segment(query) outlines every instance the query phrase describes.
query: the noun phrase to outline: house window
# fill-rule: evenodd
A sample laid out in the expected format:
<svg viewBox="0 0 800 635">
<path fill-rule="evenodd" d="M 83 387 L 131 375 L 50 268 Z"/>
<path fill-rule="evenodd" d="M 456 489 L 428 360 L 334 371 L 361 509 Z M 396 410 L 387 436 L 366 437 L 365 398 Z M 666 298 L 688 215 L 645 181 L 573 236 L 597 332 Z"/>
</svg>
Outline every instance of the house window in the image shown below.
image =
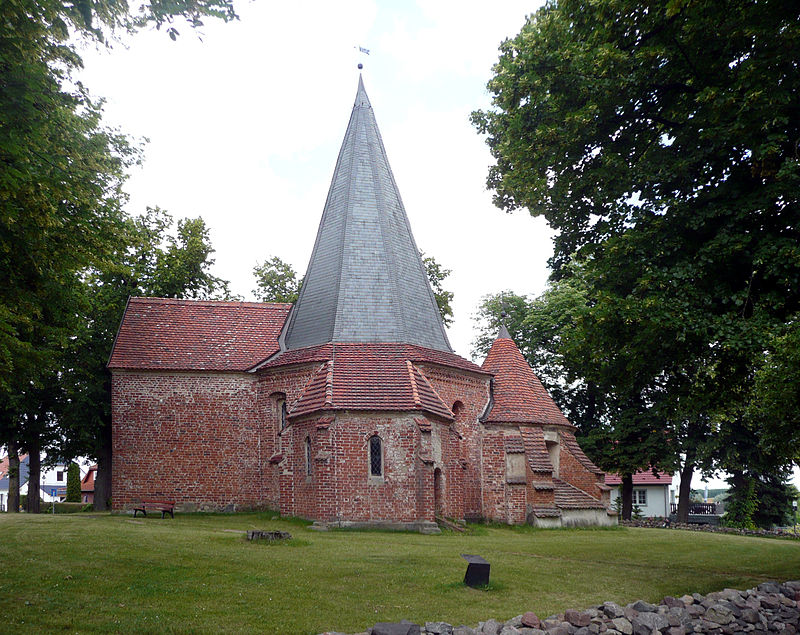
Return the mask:
<svg viewBox="0 0 800 635">
<path fill-rule="evenodd" d="M 372 476 L 379 477 L 383 475 L 382 446 L 382 443 L 379 437 L 377 435 L 370 438 L 369 448 L 370 468 L 370 475 Z"/>
<path fill-rule="evenodd" d="M 632 501 L 634 505 L 647 505 L 647 489 L 634 489 L 633 494 Z"/>
<path fill-rule="evenodd" d="M 57 471 L 56 474 L 56 480 L 59 482 L 63 482 L 64 478 L 64 474 L 63 471 Z"/>
<path fill-rule="evenodd" d="M 312 450 L 310 437 L 306 437 L 305 442 L 305 450 L 306 472 L 306 476 L 310 477 L 312 474 Z"/>
<path fill-rule="evenodd" d="M 287 408 L 285 399 L 280 399 L 278 403 L 279 409 L 280 430 L 282 431 L 286 428 L 287 422 Z"/>
</svg>

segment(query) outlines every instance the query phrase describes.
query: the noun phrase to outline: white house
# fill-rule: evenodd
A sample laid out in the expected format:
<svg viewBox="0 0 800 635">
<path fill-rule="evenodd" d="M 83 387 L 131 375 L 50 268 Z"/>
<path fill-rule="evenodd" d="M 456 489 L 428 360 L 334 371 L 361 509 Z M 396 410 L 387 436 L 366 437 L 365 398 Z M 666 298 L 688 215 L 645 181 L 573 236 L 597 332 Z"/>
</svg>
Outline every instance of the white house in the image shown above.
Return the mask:
<svg viewBox="0 0 800 635">
<path fill-rule="evenodd" d="M 670 487 L 672 483 L 672 475 L 660 473 L 654 474 L 649 470 L 644 472 L 639 472 L 633 475 L 633 503 L 641 508 L 644 517 L 668 517 L 670 513 Z M 605 484 L 613 487 L 610 498 L 612 505 L 617 497 L 621 496 L 621 479 L 617 474 L 606 474 Z"/>
</svg>

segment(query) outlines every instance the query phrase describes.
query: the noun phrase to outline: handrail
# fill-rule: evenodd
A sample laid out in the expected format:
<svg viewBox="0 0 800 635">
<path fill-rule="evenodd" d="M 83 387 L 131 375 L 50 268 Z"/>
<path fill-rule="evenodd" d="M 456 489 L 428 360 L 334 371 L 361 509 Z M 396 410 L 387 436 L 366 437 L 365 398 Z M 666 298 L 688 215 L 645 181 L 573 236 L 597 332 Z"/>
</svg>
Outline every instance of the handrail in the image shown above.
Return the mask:
<svg viewBox="0 0 800 635">
<path fill-rule="evenodd" d="M 690 503 L 688 513 L 691 515 L 716 515 L 716 503 Z M 671 503 L 671 513 L 677 513 L 678 504 L 674 503 Z"/>
</svg>

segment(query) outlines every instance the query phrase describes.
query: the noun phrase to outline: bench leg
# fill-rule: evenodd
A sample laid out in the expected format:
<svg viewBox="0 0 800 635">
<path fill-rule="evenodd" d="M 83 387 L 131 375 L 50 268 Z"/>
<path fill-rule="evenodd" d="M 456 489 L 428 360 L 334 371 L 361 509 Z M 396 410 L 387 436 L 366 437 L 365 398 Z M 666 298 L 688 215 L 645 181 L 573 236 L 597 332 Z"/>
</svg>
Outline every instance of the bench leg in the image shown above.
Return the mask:
<svg viewBox="0 0 800 635">
<path fill-rule="evenodd" d="M 137 516 L 137 513 L 141 511 L 144 517 L 145 516 L 146 518 L 146 510 L 139 509 L 135 509 L 134 512 L 134 518 L 138 517 Z"/>
</svg>

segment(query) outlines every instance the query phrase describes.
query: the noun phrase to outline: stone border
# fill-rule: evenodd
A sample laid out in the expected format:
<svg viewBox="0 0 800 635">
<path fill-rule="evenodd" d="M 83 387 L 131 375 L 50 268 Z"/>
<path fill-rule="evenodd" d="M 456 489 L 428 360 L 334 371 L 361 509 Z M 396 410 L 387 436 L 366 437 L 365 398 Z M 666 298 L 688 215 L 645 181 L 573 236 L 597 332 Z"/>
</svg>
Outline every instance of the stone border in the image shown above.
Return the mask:
<svg viewBox="0 0 800 635">
<path fill-rule="evenodd" d="M 750 536 L 800 540 L 800 533 L 781 529 L 768 530 L 762 529 L 751 530 L 747 529 L 739 529 L 707 524 L 685 523 L 669 522 L 665 519 L 660 517 L 652 517 L 639 520 L 623 521 L 619 521 L 620 526 L 646 528 L 676 529 L 714 533 L 721 533 Z"/>
<path fill-rule="evenodd" d="M 584 611 L 568 610 L 541 620 L 531 611 L 503 622 L 492 619 L 479 623 L 477 627 L 455 626 L 442 622 L 427 622 L 422 626 L 406 621 L 395 623 L 379 623 L 358 635 L 639 635 L 689 635 L 695 633 L 707 633 L 711 635 L 733 635 L 741 633 L 756 635 L 796 635 L 800 629 L 800 579 L 783 583 L 767 582 L 745 591 L 727 589 L 704 596 L 698 593 L 677 598 L 667 597 L 657 606 L 640 600 L 623 607 L 610 601 Z M 321 635 L 344 635 L 330 631 Z"/>
</svg>

